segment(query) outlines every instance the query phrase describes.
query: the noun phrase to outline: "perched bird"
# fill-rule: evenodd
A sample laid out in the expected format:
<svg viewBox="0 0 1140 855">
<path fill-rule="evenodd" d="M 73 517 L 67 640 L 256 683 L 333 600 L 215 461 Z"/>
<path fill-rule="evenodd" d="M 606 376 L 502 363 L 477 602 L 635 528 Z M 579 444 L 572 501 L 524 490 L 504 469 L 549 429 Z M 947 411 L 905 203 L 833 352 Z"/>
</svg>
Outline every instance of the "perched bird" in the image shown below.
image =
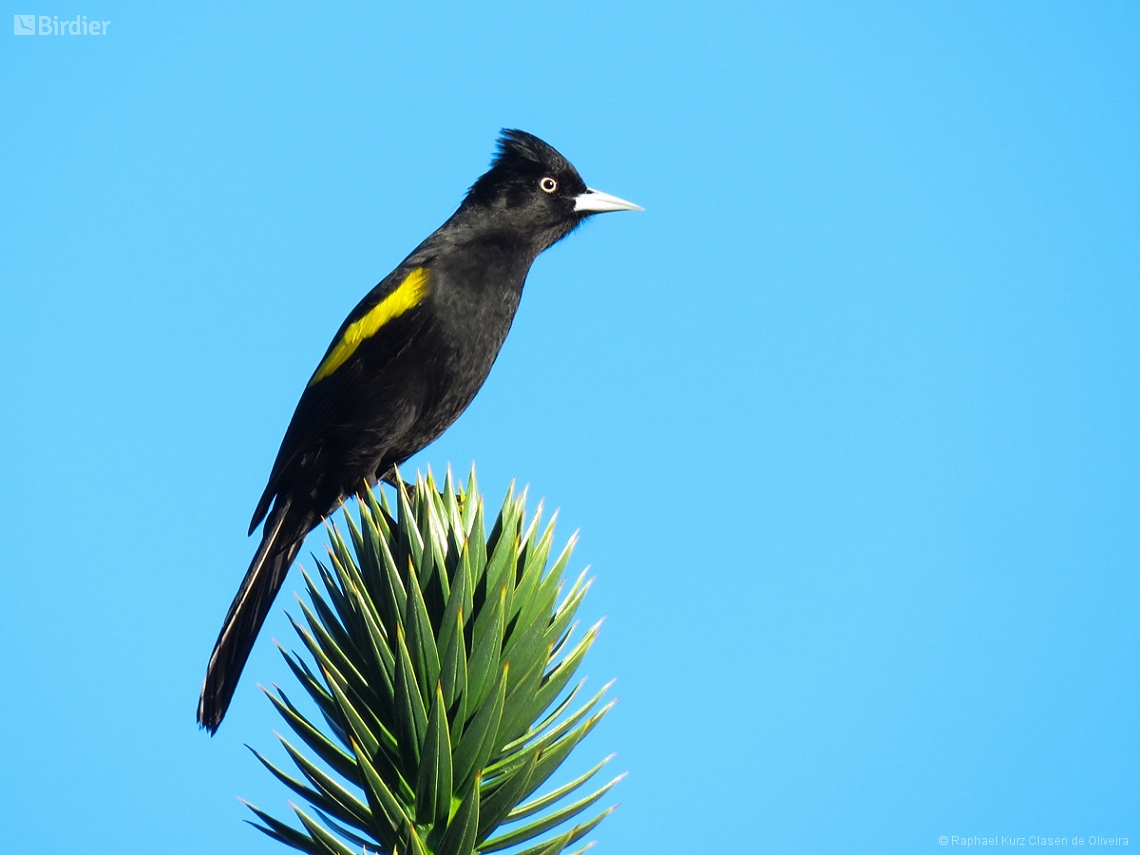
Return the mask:
<svg viewBox="0 0 1140 855">
<path fill-rule="evenodd" d="M 253 515 L 249 534 L 264 520 L 261 542 L 227 614 L 208 665 L 197 712 L 198 723 L 212 733 L 219 727 L 260 628 L 305 537 L 347 497 L 380 480 L 393 481 L 395 467 L 439 437 L 467 407 L 487 377 L 514 319 L 528 271 L 538 255 L 597 212 L 641 209 L 634 204 L 587 187 L 572 164 L 541 139 L 516 129 L 502 132 L 491 168 L 474 183 L 456 212 L 362 299 L 342 324 L 302 394 L 278 452 L 267 485 Z"/>
</svg>

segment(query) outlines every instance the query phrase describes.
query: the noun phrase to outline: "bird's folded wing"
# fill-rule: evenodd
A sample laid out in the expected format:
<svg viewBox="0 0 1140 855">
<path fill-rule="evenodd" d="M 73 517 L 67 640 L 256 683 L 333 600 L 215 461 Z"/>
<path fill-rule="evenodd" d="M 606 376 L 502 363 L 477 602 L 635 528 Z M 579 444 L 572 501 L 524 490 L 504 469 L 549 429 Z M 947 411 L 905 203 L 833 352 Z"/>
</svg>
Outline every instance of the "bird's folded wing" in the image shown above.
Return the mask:
<svg viewBox="0 0 1140 855">
<path fill-rule="evenodd" d="M 345 414 L 358 394 L 365 370 L 373 383 L 397 356 L 411 345 L 429 321 L 430 313 L 423 309 L 421 294 L 419 301 L 384 319 L 382 323 L 354 342 L 351 349 L 345 347 L 346 336 L 388 298 L 399 293 L 399 287 L 384 287 L 391 280 L 406 283 L 408 276 L 397 278 L 390 276 L 367 296 L 348 317 L 337 334 L 301 397 L 281 444 L 266 487 L 255 511 L 249 528 L 250 534 L 264 518 L 287 473 L 307 452 L 316 451 L 321 437 L 328 435 L 329 429 L 343 423 Z"/>
</svg>

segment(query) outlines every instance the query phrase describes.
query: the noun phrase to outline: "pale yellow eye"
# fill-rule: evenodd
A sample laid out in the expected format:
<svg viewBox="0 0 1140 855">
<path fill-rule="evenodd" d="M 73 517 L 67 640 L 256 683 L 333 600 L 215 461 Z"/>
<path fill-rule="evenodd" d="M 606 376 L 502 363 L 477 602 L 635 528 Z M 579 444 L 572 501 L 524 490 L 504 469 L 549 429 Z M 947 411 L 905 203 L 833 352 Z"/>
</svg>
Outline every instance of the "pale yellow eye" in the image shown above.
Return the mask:
<svg viewBox="0 0 1140 855">
<path fill-rule="evenodd" d="M 540 182 L 540 189 L 549 194 L 553 193 L 557 190 L 558 184 L 554 178 L 550 177 L 544 177 Z"/>
</svg>

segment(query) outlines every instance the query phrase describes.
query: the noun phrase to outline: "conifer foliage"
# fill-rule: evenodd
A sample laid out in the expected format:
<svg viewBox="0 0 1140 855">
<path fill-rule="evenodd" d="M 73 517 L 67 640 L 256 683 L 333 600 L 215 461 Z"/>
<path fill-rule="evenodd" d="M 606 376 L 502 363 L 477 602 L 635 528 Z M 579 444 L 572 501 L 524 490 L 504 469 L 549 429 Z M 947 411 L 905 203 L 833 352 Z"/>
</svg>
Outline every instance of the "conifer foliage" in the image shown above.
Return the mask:
<svg viewBox="0 0 1140 855">
<path fill-rule="evenodd" d="M 293 622 L 308 657 L 281 650 L 320 716 L 307 715 L 278 687 L 266 692 L 296 738 L 278 737 L 300 774 L 291 774 L 255 752 L 273 774 L 310 805 L 308 810 L 292 804 L 299 828 L 250 805 L 267 835 L 312 855 L 469 855 L 509 849 L 522 855 L 557 855 L 587 835 L 614 808 L 590 811 L 620 778 L 595 789 L 587 787 L 609 758 L 573 781 L 544 790 L 543 785 L 613 705 L 598 706 L 608 686 L 584 702 L 578 700 L 583 682 L 570 686 L 575 672 L 596 637 L 597 624 L 578 636 L 573 618 L 590 584 L 582 575 L 566 589 L 562 577 L 575 541 L 573 537 L 549 567 L 554 521 L 541 529 L 542 505 L 528 518 L 525 493 L 509 492 L 488 533 L 473 471 L 466 487 L 455 487 L 449 471 L 441 490 L 429 473 L 410 490 L 398 489 L 394 514 L 381 490 L 368 491 L 355 518 L 344 510 L 347 539 L 330 523 L 327 561 L 315 563 L 317 580 L 305 574 L 309 603 L 299 602 L 305 622 Z"/>
</svg>

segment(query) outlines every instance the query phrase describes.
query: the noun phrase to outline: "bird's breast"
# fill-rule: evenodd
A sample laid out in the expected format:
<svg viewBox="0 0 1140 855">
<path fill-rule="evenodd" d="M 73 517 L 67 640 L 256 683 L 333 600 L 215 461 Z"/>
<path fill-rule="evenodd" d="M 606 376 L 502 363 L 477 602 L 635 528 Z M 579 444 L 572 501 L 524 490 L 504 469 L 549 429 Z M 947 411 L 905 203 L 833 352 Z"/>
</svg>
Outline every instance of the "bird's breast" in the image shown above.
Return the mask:
<svg viewBox="0 0 1140 855">
<path fill-rule="evenodd" d="M 431 321 L 426 327 L 424 345 L 417 349 L 425 381 L 419 427 L 429 427 L 432 434 L 442 433 L 467 407 L 486 379 L 501 349 L 515 317 L 527 271 L 496 263 L 494 253 L 474 270 L 468 265 L 447 267 L 434 272 L 430 302 Z"/>
</svg>

